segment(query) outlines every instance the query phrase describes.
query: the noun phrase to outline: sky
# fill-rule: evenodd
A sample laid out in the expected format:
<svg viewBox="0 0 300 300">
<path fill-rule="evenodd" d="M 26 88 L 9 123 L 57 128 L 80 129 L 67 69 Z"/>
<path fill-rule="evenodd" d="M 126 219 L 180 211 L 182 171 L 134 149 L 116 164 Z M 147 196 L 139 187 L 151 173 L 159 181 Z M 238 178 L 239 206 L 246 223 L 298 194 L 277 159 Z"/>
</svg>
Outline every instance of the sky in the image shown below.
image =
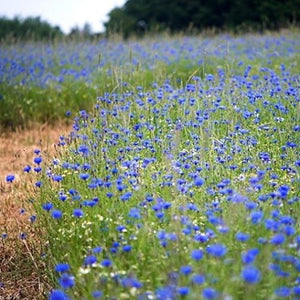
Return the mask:
<svg viewBox="0 0 300 300">
<path fill-rule="evenodd" d="M 22 18 L 40 16 L 41 20 L 49 22 L 52 25 L 58 25 L 64 33 L 68 34 L 73 27 L 77 26 L 82 29 L 85 23 L 89 23 L 93 32 L 104 32 L 104 27 L 103 23 L 108 20 L 108 13 L 114 8 L 123 6 L 127 0 L 0 0 L 0 15 L 1 17 L 5 16 L 11 18 L 18 16 Z"/>
</svg>

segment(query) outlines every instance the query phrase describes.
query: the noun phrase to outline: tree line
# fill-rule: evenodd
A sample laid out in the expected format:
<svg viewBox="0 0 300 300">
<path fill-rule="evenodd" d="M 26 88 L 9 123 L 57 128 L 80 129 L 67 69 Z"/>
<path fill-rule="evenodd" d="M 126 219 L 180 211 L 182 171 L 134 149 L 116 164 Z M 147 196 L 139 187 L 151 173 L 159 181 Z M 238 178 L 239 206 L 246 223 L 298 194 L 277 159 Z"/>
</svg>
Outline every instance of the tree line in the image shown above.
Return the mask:
<svg viewBox="0 0 300 300">
<path fill-rule="evenodd" d="M 59 26 L 53 26 L 48 22 L 43 20 L 39 17 L 28 17 L 24 19 L 17 17 L 10 19 L 6 17 L 0 17 L 0 41 L 32 40 L 39 41 L 47 40 L 46 41 L 62 38 L 88 38 L 86 39 L 102 36 L 98 34 L 93 34 L 90 24 L 86 23 L 82 28 L 76 26 L 71 29 L 69 34 L 65 35 Z"/>
<path fill-rule="evenodd" d="M 10 39 L 13 40 L 27 39 L 40 40 L 46 40 L 53 39 L 57 37 L 63 36 L 63 32 L 61 30 L 59 26 L 51 26 L 48 22 L 44 21 L 39 17 L 30 17 L 23 19 L 16 17 L 12 19 L 5 17 L 0 17 L 0 40 Z"/>
<path fill-rule="evenodd" d="M 105 24 L 106 34 L 115 33 L 122 34 L 125 38 L 133 34 L 141 35 L 147 32 L 154 32 L 167 30 L 172 33 L 179 32 L 193 32 L 213 28 L 219 30 L 241 31 L 252 30 L 260 31 L 267 30 L 277 30 L 284 27 L 292 25 L 297 25 L 300 17 L 300 0 L 171 0 L 127 0 L 123 7 L 113 9 L 109 14 L 109 20 Z"/>
</svg>

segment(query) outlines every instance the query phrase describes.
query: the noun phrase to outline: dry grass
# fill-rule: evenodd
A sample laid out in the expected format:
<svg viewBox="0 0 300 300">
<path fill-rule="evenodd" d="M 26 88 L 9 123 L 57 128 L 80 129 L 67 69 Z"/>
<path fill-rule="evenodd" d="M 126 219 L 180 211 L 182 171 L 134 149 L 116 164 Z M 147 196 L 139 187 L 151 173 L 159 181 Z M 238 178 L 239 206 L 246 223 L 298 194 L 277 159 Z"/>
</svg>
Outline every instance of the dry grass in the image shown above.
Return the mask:
<svg viewBox="0 0 300 300">
<path fill-rule="evenodd" d="M 23 172 L 23 168 L 27 165 L 32 165 L 34 155 L 33 150 L 40 149 L 43 157 L 49 158 L 55 155 L 56 147 L 54 147 L 60 135 L 67 134 L 70 130 L 70 126 L 60 124 L 54 127 L 46 125 L 38 125 L 28 130 L 18 130 L 14 132 L 4 131 L 0 132 L 0 246 L 0 300 L 35 299 L 44 299 L 46 293 L 50 288 L 43 270 L 43 264 L 40 259 L 42 253 L 43 243 L 40 237 L 42 233 L 36 224 L 29 221 L 33 213 L 30 203 L 30 195 L 34 195 L 34 184 L 35 180 L 32 175 Z M 13 174 L 17 177 L 12 184 L 6 182 L 5 178 L 7 174 Z M 26 233 L 26 239 L 21 239 L 19 235 L 23 233 Z M 3 238 L 4 233 L 7 237 Z"/>
</svg>

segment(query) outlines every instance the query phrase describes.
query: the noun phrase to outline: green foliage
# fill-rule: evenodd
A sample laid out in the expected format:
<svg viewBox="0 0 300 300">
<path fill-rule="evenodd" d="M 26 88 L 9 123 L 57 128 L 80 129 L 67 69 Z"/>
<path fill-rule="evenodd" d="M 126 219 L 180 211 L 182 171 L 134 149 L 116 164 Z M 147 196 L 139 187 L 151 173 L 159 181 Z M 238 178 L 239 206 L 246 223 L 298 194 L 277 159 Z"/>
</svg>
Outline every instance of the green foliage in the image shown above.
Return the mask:
<svg viewBox="0 0 300 300">
<path fill-rule="evenodd" d="M 5 17 L 0 17 L 0 41 L 9 39 L 14 40 L 26 40 L 30 39 L 35 40 L 50 40 L 62 36 L 63 34 L 61 30 L 58 26 L 51 26 L 48 22 L 40 20 L 40 17 L 30 17 L 23 19 L 16 17 L 12 19 L 9 19 Z"/>
<path fill-rule="evenodd" d="M 122 33 L 125 38 L 132 34 L 141 34 L 147 31 L 169 30 L 172 32 L 198 30 L 213 28 L 243 31 L 251 29 L 257 30 L 276 29 L 292 24 L 296 24 L 299 20 L 300 14 L 300 0 L 277 1 L 267 0 L 262 1 L 256 0 L 215 0 L 211 1 L 205 0 L 176 0 L 172 1 L 164 0 L 128 0 L 123 7 L 114 9 L 109 15 L 110 19 L 105 25 L 108 34 L 112 32 Z"/>
</svg>

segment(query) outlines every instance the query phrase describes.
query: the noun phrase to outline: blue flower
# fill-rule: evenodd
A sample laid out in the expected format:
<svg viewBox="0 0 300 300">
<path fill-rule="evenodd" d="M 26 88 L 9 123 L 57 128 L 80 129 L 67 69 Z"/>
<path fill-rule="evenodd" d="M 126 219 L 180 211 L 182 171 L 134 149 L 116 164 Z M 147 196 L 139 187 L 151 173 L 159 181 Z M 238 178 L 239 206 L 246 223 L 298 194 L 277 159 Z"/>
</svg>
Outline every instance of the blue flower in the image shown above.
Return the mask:
<svg viewBox="0 0 300 300">
<path fill-rule="evenodd" d="M 35 157 L 33 161 L 35 161 L 33 162 L 39 165 L 42 161 L 42 157 L 38 156 L 40 157 Z"/>
<path fill-rule="evenodd" d="M 126 252 L 130 252 L 132 248 L 132 246 L 130 245 L 124 245 L 123 247 L 123 251 Z"/>
<path fill-rule="evenodd" d="M 141 217 L 140 213 L 140 209 L 136 208 L 131 208 L 128 214 L 128 216 L 132 218 L 139 219 Z"/>
<path fill-rule="evenodd" d="M 180 269 L 180 272 L 184 275 L 188 275 L 192 273 L 192 267 L 188 265 L 184 265 L 186 266 L 182 266 Z"/>
<path fill-rule="evenodd" d="M 295 286 L 293 289 L 293 293 L 298 296 L 300 296 L 300 286 Z"/>
<path fill-rule="evenodd" d="M 93 255 L 89 255 L 91 256 L 87 256 L 84 260 L 84 265 L 89 266 L 87 265 L 91 265 L 97 262 L 97 257 Z"/>
<path fill-rule="evenodd" d="M 203 288 L 202 295 L 204 299 L 214 299 L 218 297 L 218 293 L 214 288 L 208 287 L 204 289 Z"/>
<path fill-rule="evenodd" d="M 251 265 L 244 267 L 241 273 L 241 276 L 243 280 L 250 284 L 255 284 L 260 281 L 261 277 L 260 271 L 255 267 Z"/>
<path fill-rule="evenodd" d="M 102 266 L 104 267 L 108 267 L 112 266 L 112 262 L 108 259 L 104 259 L 101 263 Z"/>
<path fill-rule="evenodd" d="M 178 287 L 177 289 L 177 293 L 182 296 L 184 296 L 188 295 L 190 291 L 189 287 L 184 286 L 182 287 Z"/>
<path fill-rule="evenodd" d="M 242 232 L 238 232 L 235 236 L 235 237 L 238 241 L 245 242 L 249 240 L 250 236 L 251 235 Z"/>
<path fill-rule="evenodd" d="M 41 181 L 37 181 L 35 184 L 36 187 L 41 187 L 42 186 L 42 182 Z"/>
<path fill-rule="evenodd" d="M 93 292 L 92 293 L 93 298 L 97 299 L 102 297 L 103 296 L 103 292 L 98 290 Z"/>
<path fill-rule="evenodd" d="M 68 300 L 69 298 L 63 291 L 59 290 L 54 290 L 50 293 L 49 300 Z"/>
<path fill-rule="evenodd" d="M 58 272 L 65 272 L 70 270 L 70 268 L 69 264 L 65 263 L 58 263 L 55 267 L 55 271 Z"/>
<path fill-rule="evenodd" d="M 243 253 L 242 254 L 242 261 L 244 264 L 248 264 L 253 262 L 258 254 L 259 254 L 259 249 L 255 248 L 251 249 L 249 249 L 249 250 Z"/>
<path fill-rule="evenodd" d="M 257 211 L 253 211 L 250 213 L 250 217 L 252 224 L 258 224 L 262 221 L 263 217 L 263 212 L 259 210 Z"/>
<path fill-rule="evenodd" d="M 79 218 L 84 216 L 84 214 L 82 210 L 78 208 L 76 209 L 74 209 L 73 212 L 73 216 Z"/>
<path fill-rule="evenodd" d="M 126 277 L 122 279 L 122 282 L 121 282 L 124 287 L 131 287 L 140 288 L 144 285 L 135 278 L 130 276 L 131 277 Z"/>
<path fill-rule="evenodd" d="M 62 181 L 63 177 L 60 175 L 53 175 L 52 177 L 53 181 L 60 182 Z"/>
<path fill-rule="evenodd" d="M 213 244 L 206 247 L 206 252 L 211 255 L 215 257 L 220 257 L 224 256 L 227 252 L 227 247 L 222 244 Z"/>
<path fill-rule="evenodd" d="M 196 274 L 192 276 L 191 281 L 195 284 L 200 285 L 204 283 L 205 282 L 205 278 L 204 275 L 198 274 Z"/>
<path fill-rule="evenodd" d="M 62 218 L 62 212 L 60 210 L 56 210 L 56 209 L 52 211 L 52 214 L 51 214 L 54 219 L 58 219 Z"/>
<path fill-rule="evenodd" d="M 42 206 L 44 210 L 49 211 L 53 208 L 53 204 L 49 202 L 45 203 L 42 205 Z"/>
<path fill-rule="evenodd" d="M 13 182 L 15 178 L 15 175 L 9 174 L 11 175 L 7 175 L 6 177 L 6 181 L 9 182 Z"/>
<path fill-rule="evenodd" d="M 192 250 L 191 255 L 192 258 L 197 261 L 201 260 L 203 256 L 203 251 L 199 249 L 194 249 L 196 250 Z"/>
<path fill-rule="evenodd" d="M 194 185 L 198 187 L 202 186 L 204 184 L 205 180 L 204 179 L 200 177 L 196 177 L 194 180 Z"/>
<path fill-rule="evenodd" d="M 284 235 L 279 233 L 279 234 L 274 235 L 270 240 L 270 243 L 276 245 L 280 245 L 284 243 L 286 238 L 285 237 Z"/>
<path fill-rule="evenodd" d="M 79 175 L 80 179 L 85 180 L 86 180 L 91 176 L 89 174 L 85 173 L 80 173 Z"/>
<path fill-rule="evenodd" d="M 31 167 L 32 166 L 28 165 L 24 167 L 23 171 L 29 173 L 31 171 Z"/>
<path fill-rule="evenodd" d="M 72 288 L 75 284 L 74 276 L 70 275 L 66 273 L 64 273 L 59 280 L 59 282 L 62 288 L 66 289 L 68 288 Z"/>
<path fill-rule="evenodd" d="M 286 198 L 288 193 L 290 189 L 290 187 L 285 185 L 283 185 L 278 188 L 278 193 L 280 198 Z"/>
<path fill-rule="evenodd" d="M 279 297 L 289 297 L 291 293 L 291 292 L 290 288 L 284 286 L 277 288 L 275 291 L 275 295 Z"/>
<path fill-rule="evenodd" d="M 92 252 L 93 250 L 93 253 L 101 253 L 102 251 L 102 247 L 98 246 L 98 247 L 93 248 Z"/>
</svg>

